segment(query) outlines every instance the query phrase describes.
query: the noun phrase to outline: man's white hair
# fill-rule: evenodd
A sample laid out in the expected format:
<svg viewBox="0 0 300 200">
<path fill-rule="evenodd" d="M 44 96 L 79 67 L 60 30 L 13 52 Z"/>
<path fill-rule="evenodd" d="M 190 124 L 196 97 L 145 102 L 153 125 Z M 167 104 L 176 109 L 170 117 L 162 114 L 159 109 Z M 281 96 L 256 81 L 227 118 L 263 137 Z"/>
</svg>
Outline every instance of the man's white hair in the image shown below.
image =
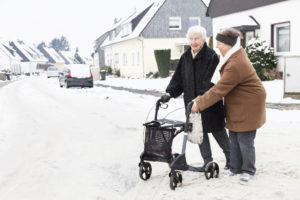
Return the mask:
<svg viewBox="0 0 300 200">
<path fill-rule="evenodd" d="M 188 37 L 192 34 L 199 34 L 202 39 L 206 40 L 206 29 L 203 27 L 198 25 L 196 26 L 191 26 L 188 30 L 186 36 L 188 40 L 190 38 Z"/>
</svg>

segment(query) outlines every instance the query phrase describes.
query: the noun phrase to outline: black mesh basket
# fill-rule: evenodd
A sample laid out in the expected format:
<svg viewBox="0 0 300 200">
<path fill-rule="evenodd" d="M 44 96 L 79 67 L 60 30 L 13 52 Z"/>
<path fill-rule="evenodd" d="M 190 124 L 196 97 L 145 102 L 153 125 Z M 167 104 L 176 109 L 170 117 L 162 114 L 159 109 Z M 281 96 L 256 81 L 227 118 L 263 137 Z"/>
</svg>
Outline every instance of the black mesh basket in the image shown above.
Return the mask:
<svg viewBox="0 0 300 200">
<path fill-rule="evenodd" d="M 168 160 L 172 158 L 172 143 L 176 129 L 175 129 L 171 127 L 161 127 L 159 123 L 154 121 L 155 122 L 148 123 L 146 124 L 145 139 L 144 153 L 147 155 L 152 156 L 157 156 Z"/>
</svg>

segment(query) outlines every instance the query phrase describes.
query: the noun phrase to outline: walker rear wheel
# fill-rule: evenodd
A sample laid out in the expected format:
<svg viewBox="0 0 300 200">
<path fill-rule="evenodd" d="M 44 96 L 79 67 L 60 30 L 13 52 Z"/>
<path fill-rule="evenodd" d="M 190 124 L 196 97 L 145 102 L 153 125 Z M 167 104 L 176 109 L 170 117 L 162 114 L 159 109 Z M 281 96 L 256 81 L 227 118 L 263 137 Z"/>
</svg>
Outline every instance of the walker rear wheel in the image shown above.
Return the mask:
<svg viewBox="0 0 300 200">
<path fill-rule="evenodd" d="M 205 170 L 205 176 L 208 181 L 211 178 L 218 178 L 219 174 L 219 167 L 217 163 L 213 162 L 210 162 L 206 165 Z"/>
<path fill-rule="evenodd" d="M 146 181 L 146 180 L 150 178 L 152 172 L 152 168 L 150 163 L 148 162 L 140 162 L 139 165 L 139 175 L 141 179 Z"/>
</svg>

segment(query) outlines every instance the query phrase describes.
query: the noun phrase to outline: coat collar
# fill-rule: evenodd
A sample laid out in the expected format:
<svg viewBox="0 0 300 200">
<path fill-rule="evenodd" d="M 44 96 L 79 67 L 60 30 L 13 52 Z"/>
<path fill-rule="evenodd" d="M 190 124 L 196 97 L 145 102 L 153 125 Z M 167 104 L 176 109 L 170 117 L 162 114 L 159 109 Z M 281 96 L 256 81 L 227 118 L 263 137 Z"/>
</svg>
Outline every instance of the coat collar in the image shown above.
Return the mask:
<svg viewBox="0 0 300 200">
<path fill-rule="evenodd" d="M 186 51 L 186 52 L 193 60 L 200 59 L 202 56 L 203 58 L 204 53 L 205 53 L 207 48 L 208 48 L 206 43 L 205 41 L 202 47 L 195 57 L 194 59 L 193 59 L 191 51 L 192 51 L 190 46 Z"/>
</svg>

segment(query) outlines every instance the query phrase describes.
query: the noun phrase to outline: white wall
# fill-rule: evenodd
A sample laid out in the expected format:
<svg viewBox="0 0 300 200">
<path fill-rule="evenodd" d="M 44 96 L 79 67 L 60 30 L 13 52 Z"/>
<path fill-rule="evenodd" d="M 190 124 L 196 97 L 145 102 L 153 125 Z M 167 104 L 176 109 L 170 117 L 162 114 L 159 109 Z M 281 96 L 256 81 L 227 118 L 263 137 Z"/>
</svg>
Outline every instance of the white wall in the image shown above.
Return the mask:
<svg viewBox="0 0 300 200">
<path fill-rule="evenodd" d="M 105 47 L 104 46 L 105 58 L 106 64 L 110 66 L 115 67 L 116 66 L 115 61 L 116 60 L 115 55 L 117 52 L 118 56 L 118 66 L 120 70 L 122 76 L 129 77 L 145 77 L 146 74 L 150 72 L 157 72 L 158 70 L 156 60 L 154 54 L 154 50 L 159 49 L 171 49 L 171 58 L 179 58 L 183 52 L 183 46 L 177 44 L 182 44 L 187 42 L 186 38 L 176 38 L 150 39 L 146 39 L 141 37 L 125 41 Z M 127 58 L 127 62 L 124 64 L 124 54 Z M 113 60 L 110 65 L 109 59 Z"/>
<path fill-rule="evenodd" d="M 290 22 L 290 52 L 282 54 L 274 54 L 279 57 L 278 69 L 283 71 L 283 56 L 288 55 L 300 55 L 300 7 L 300 0 L 290 0 L 288 1 L 282 2 L 258 8 L 240 12 L 224 16 L 218 17 L 213 19 L 213 27 L 214 43 L 214 47 L 216 44 L 215 37 L 221 28 L 237 26 L 238 25 L 245 25 L 245 19 L 250 15 L 254 17 L 257 20 L 261 27 L 258 34 L 261 39 L 267 41 L 270 45 L 271 37 L 271 24 L 274 24 L 284 22 Z"/>
<path fill-rule="evenodd" d="M 2 70 L 9 69 L 10 71 L 10 60 L 8 56 L 0 49 L 0 71 Z"/>
<path fill-rule="evenodd" d="M 156 61 L 154 53 L 154 50 L 163 49 L 171 49 L 171 58 L 173 59 L 177 58 L 178 60 L 182 54 L 183 54 L 184 50 L 182 45 L 178 45 L 178 44 L 182 44 L 187 42 L 186 38 L 168 38 L 164 39 L 145 39 L 144 43 L 145 51 L 144 50 L 145 74 L 146 74 L 150 72 L 157 72 L 158 70 Z"/>
</svg>

